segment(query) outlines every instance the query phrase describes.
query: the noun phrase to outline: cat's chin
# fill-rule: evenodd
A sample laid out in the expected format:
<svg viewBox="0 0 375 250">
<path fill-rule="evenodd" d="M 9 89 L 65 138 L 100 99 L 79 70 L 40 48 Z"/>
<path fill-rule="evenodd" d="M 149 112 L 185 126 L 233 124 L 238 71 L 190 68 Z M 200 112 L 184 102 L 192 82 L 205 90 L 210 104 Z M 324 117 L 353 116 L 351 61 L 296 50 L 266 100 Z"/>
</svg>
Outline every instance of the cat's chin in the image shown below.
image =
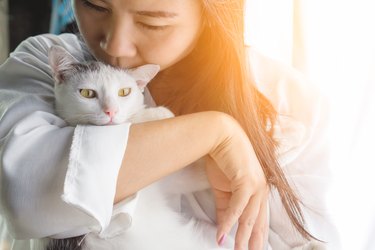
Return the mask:
<svg viewBox="0 0 375 250">
<path fill-rule="evenodd" d="M 108 122 L 102 125 L 107 125 L 105 126 L 112 125 L 116 125 L 120 123 L 116 123 L 112 121 Z"/>
<path fill-rule="evenodd" d="M 98 121 L 97 121 L 94 123 L 93 124 L 100 126 L 116 125 L 118 125 L 123 123 L 126 122 L 118 119 L 103 119 Z"/>
<path fill-rule="evenodd" d="M 94 121 L 89 121 L 84 123 L 83 122 L 80 124 L 85 124 L 98 126 L 102 126 L 115 125 L 120 124 L 112 121 L 98 121 L 92 122 Z"/>
<path fill-rule="evenodd" d="M 126 121 L 120 121 L 114 120 L 116 121 L 111 120 L 113 121 L 109 121 L 101 125 L 107 125 L 105 126 L 110 125 L 118 125 L 123 123 Z"/>
</svg>

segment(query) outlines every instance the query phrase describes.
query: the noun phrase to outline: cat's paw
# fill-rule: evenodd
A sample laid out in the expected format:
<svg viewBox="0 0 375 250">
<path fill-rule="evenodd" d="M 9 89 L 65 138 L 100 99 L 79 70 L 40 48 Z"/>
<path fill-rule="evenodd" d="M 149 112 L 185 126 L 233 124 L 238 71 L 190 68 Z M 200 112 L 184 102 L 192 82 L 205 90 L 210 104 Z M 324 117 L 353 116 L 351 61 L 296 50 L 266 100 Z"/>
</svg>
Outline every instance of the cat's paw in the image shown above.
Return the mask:
<svg viewBox="0 0 375 250">
<path fill-rule="evenodd" d="M 174 114 L 167 108 L 161 106 L 159 107 L 153 108 L 158 111 L 155 113 L 158 115 L 159 119 L 164 119 L 174 117 Z"/>
<path fill-rule="evenodd" d="M 144 110 L 140 111 L 129 118 L 128 121 L 135 123 L 145 122 L 150 121 L 165 119 L 169 118 L 174 117 L 174 115 L 169 109 L 159 106 L 161 107 L 155 107 L 143 109 Z"/>
</svg>

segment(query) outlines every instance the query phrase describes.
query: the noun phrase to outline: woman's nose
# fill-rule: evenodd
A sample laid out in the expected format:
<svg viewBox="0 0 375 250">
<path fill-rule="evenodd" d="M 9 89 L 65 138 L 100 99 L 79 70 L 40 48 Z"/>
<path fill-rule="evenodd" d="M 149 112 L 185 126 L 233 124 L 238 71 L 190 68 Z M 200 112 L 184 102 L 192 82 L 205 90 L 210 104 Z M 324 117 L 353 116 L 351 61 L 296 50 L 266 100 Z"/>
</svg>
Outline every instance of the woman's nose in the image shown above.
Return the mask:
<svg viewBox="0 0 375 250">
<path fill-rule="evenodd" d="M 105 34 L 100 43 L 101 48 L 109 55 L 113 57 L 127 57 L 131 58 L 136 56 L 137 52 L 137 48 L 133 38 L 135 34 L 131 24 L 131 22 L 117 21 L 112 23 Z"/>
</svg>

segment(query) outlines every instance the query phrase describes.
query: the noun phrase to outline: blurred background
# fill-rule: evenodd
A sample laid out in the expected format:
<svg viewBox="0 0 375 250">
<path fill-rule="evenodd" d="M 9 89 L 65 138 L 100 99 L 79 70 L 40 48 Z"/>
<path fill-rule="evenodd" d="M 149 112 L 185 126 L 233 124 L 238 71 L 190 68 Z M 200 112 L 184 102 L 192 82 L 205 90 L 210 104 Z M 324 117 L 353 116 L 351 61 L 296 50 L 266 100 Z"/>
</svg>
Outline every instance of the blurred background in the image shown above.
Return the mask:
<svg viewBox="0 0 375 250">
<path fill-rule="evenodd" d="M 375 249 L 375 199 L 371 194 L 375 187 L 375 26 L 375 0 L 247 0 L 246 21 L 246 43 L 256 48 L 268 56 L 292 66 L 304 73 L 311 83 L 319 87 L 331 100 L 332 110 L 330 134 L 332 145 L 332 154 L 331 167 L 333 175 L 333 183 L 329 197 L 329 208 L 340 233 L 343 249 L 360 249 L 369 250 Z M 40 0 L 36 1 L 16 0 L 0 0 L 0 63 L 4 61 L 11 51 L 23 40 L 29 36 L 50 32 L 56 33 L 75 30 L 74 25 L 69 24 L 72 18 L 69 6 L 58 0 Z"/>
<path fill-rule="evenodd" d="M 15 49 L 18 44 L 30 36 L 46 33 L 53 33 L 57 34 L 65 32 L 74 32 L 77 30 L 74 25 L 70 2 L 69 0 L 39 0 L 35 1 L 19 0 L 0 0 L 0 64 L 8 57 L 9 53 Z"/>
<path fill-rule="evenodd" d="M 333 176 L 333 184 L 329 197 L 329 208 L 335 221 L 341 237 L 343 249 L 352 249 L 375 250 L 375 198 L 371 194 L 375 187 L 375 56 L 375 0 L 367 0 L 248 0 L 246 41 L 268 55 L 294 67 L 305 74 L 312 84 L 316 85 L 327 95 L 331 102 L 331 126 L 330 130 L 332 158 L 331 165 Z"/>
</svg>

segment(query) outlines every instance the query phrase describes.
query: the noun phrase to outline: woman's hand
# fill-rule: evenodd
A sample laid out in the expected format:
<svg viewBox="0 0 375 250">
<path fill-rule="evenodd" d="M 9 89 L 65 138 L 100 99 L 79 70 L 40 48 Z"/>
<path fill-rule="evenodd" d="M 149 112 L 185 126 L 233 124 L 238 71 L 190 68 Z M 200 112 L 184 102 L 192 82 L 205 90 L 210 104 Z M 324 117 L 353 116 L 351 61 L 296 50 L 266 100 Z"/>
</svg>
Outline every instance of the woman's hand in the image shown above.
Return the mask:
<svg viewBox="0 0 375 250">
<path fill-rule="evenodd" d="M 264 249 L 264 245 L 268 237 L 268 211 L 267 204 L 269 189 L 264 174 L 246 134 L 239 125 L 234 123 L 232 127 L 233 131 L 232 135 L 224 140 L 206 159 L 206 172 L 215 198 L 217 213 L 218 230 L 217 235 L 217 241 L 219 244 L 224 242 L 226 236 L 230 231 L 234 224 L 238 221 L 238 227 L 235 240 L 235 250 L 246 249 Z"/>
</svg>

